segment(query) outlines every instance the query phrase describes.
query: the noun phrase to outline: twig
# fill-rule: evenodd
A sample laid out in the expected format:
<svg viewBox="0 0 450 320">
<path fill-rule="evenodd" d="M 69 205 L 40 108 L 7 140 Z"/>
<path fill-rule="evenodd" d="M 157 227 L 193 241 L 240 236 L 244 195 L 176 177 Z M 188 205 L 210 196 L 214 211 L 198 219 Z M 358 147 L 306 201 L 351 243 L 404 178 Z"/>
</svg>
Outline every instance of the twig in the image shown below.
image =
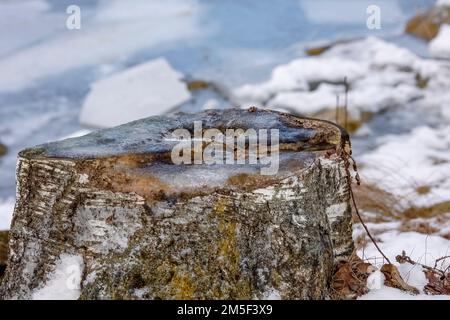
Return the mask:
<svg viewBox="0 0 450 320">
<path fill-rule="evenodd" d="M 389 259 L 383 252 L 379 247 L 377 243 L 371 234 L 369 230 L 363 220 L 361 216 L 357 207 L 355 199 L 352 188 L 350 188 L 350 192 L 354 208 L 355 208 L 355 211 L 360 221 L 368 236 L 378 251 L 389 264 L 391 264 L 390 260 Z"/>
<path fill-rule="evenodd" d="M 335 123 L 339 125 L 339 109 L 340 99 L 339 94 L 337 94 L 336 99 L 336 105 L 335 112 L 336 110 L 335 119 Z"/>
<path fill-rule="evenodd" d="M 436 260 L 435 259 L 435 263 L 434 267 L 436 270 L 438 262 L 445 260 L 449 258 L 450 258 L 450 255 L 445 256 L 441 257 Z M 447 266 L 447 270 L 450 266 L 450 264 L 448 268 Z"/>
<path fill-rule="evenodd" d="M 347 81 L 347 77 L 344 78 L 345 91 L 345 95 L 344 112 L 344 126 L 345 130 L 347 130 L 348 116 L 348 93 L 349 89 Z"/>
<path fill-rule="evenodd" d="M 431 267 L 427 265 L 417 262 L 413 260 L 408 256 L 406 255 L 405 251 L 402 251 L 402 255 L 400 256 L 399 254 L 396 258 L 396 260 L 400 263 L 408 263 L 412 265 L 416 265 L 420 266 L 425 269 L 428 270 L 435 272 L 437 272 L 443 275 L 445 275 L 445 271 L 437 268 L 437 262 L 443 260 L 447 258 L 449 258 L 449 256 L 440 258 L 435 262 L 435 267 Z"/>
</svg>

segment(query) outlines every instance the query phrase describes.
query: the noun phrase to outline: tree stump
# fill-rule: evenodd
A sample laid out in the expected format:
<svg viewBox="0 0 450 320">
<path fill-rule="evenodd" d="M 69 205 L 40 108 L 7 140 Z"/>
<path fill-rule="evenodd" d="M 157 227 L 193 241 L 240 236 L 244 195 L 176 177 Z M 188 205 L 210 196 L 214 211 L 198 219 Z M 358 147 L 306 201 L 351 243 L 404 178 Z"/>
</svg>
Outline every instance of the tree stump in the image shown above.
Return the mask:
<svg viewBox="0 0 450 320">
<path fill-rule="evenodd" d="M 152 299 L 320 299 L 328 297 L 331 277 L 337 261 L 350 255 L 353 249 L 347 155 L 350 151 L 348 136 L 341 128 L 329 122 L 295 117 L 291 115 L 253 109 L 209 110 L 201 113 L 151 117 L 76 138 L 51 143 L 24 150 L 19 155 L 17 170 L 17 199 L 10 235 L 8 263 L 0 291 L 4 299 L 19 298 Z M 279 170 L 273 175 L 261 175 L 262 164 L 174 164 L 171 157 L 174 146 L 181 142 L 170 138 L 173 131 L 180 128 L 193 132 L 195 120 L 202 123 L 203 129 L 216 128 L 223 133 L 227 129 L 279 129 Z M 207 148 L 202 140 L 200 150 Z"/>
</svg>

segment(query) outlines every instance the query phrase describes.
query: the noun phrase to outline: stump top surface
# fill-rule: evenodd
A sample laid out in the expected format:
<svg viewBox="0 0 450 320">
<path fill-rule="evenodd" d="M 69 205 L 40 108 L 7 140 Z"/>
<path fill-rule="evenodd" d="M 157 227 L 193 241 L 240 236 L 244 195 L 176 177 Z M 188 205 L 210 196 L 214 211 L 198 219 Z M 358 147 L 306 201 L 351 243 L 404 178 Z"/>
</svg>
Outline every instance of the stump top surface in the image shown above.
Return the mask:
<svg viewBox="0 0 450 320">
<path fill-rule="evenodd" d="M 115 127 L 94 132 L 81 137 L 67 139 L 41 145 L 21 151 L 19 156 L 27 158 L 42 158 L 93 159 L 128 155 L 157 154 L 169 153 L 178 142 L 170 138 L 172 132 L 177 129 L 187 129 L 193 133 L 194 121 L 201 121 L 203 129 L 216 128 L 222 131 L 226 129 L 279 129 L 281 150 L 308 151 L 325 150 L 334 148 L 342 143 L 342 139 L 347 139 L 347 133 L 341 128 L 328 121 L 305 118 L 301 118 L 287 114 L 273 111 L 251 108 L 247 110 L 240 109 L 208 110 L 194 114 L 181 113 L 165 116 L 155 116 L 142 119 Z"/>
</svg>

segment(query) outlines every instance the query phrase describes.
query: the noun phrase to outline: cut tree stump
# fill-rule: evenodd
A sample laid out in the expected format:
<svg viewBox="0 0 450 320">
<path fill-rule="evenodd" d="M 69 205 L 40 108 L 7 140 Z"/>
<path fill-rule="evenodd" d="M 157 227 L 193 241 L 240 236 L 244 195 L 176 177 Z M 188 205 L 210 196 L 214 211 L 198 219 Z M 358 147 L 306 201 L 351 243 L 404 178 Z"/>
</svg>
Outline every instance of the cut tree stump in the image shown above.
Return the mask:
<svg viewBox="0 0 450 320">
<path fill-rule="evenodd" d="M 88 299 L 319 299 L 329 297 L 332 273 L 339 259 L 349 257 L 353 250 L 348 163 L 347 158 L 350 151 L 348 136 L 341 128 L 325 121 L 301 118 L 281 113 L 252 109 L 246 110 L 232 109 L 224 111 L 210 110 L 196 114 L 180 114 L 164 117 L 151 117 L 76 138 L 51 143 L 24 150 L 19 155 L 17 170 L 17 199 L 10 235 L 8 263 L 0 290 L 1 298 L 58 298 L 66 297 Z M 179 141 L 170 138 L 172 130 L 184 128 L 192 132 L 194 121 L 202 121 L 203 128 L 234 129 L 279 129 L 280 166 L 276 175 L 261 175 L 261 164 L 218 164 L 176 165 L 171 162 L 170 152 Z"/>
</svg>

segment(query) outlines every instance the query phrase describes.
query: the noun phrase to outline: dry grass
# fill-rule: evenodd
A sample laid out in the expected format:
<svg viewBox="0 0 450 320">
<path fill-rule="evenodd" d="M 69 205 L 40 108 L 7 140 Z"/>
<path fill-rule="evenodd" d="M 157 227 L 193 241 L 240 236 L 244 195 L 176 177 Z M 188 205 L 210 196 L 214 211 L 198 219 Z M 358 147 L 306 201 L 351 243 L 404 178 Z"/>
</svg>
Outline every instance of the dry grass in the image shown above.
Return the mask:
<svg viewBox="0 0 450 320">
<path fill-rule="evenodd" d="M 426 207 L 412 207 L 408 208 L 402 212 L 402 216 L 409 219 L 420 218 L 429 218 L 444 214 L 450 212 L 450 201 L 445 201 Z"/>
<path fill-rule="evenodd" d="M 377 187 L 377 186 L 369 184 L 363 184 L 359 186 L 353 185 L 353 190 L 358 207 L 361 212 L 371 212 L 376 214 L 369 216 L 364 216 L 369 222 L 378 223 L 390 221 L 395 218 L 401 213 L 401 209 L 399 208 L 398 199 L 392 194 Z M 353 220 L 357 221 L 357 218 Z"/>
</svg>

